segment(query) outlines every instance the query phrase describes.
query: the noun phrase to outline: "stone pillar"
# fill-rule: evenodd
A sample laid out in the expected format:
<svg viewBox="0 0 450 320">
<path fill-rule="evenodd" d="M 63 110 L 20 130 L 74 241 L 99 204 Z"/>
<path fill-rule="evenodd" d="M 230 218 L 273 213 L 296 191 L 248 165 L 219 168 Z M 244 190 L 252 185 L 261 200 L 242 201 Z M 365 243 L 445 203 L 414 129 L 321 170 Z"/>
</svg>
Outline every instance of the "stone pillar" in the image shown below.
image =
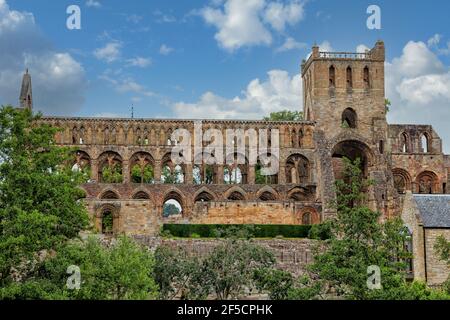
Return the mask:
<svg viewBox="0 0 450 320">
<path fill-rule="evenodd" d="M 217 184 L 224 184 L 224 166 L 222 165 L 218 165 L 217 168 Z"/>
<path fill-rule="evenodd" d="M 124 160 L 122 166 L 122 170 L 123 182 L 125 183 L 129 183 L 130 181 L 130 173 L 129 160 Z"/>
<path fill-rule="evenodd" d="M 91 160 L 91 180 L 96 181 L 94 182 L 99 182 L 98 167 L 98 159 L 95 159 Z"/>
<path fill-rule="evenodd" d="M 188 164 L 185 166 L 186 170 L 185 175 L 185 179 L 184 183 L 187 184 L 193 184 L 193 166 L 192 164 Z"/>
<path fill-rule="evenodd" d="M 248 175 L 248 179 L 247 183 L 251 185 L 254 185 L 255 183 L 256 175 L 255 166 L 253 165 L 251 166 L 249 166 Z"/>
<path fill-rule="evenodd" d="M 161 177 L 162 171 L 161 164 L 161 160 L 157 160 L 155 161 L 154 174 L 154 180 L 156 184 L 162 183 L 161 182 Z"/>
<path fill-rule="evenodd" d="M 286 172 L 285 174 L 286 168 L 284 164 L 280 162 L 278 176 L 278 184 L 286 184 Z"/>
</svg>

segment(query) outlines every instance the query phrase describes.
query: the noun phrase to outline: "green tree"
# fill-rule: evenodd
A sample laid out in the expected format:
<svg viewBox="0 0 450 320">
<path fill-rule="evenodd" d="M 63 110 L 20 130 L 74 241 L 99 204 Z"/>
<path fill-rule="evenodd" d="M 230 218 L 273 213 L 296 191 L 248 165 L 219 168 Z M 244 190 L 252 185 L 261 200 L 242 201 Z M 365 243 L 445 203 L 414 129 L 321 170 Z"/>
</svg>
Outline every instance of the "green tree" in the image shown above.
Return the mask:
<svg viewBox="0 0 450 320">
<path fill-rule="evenodd" d="M 441 235 L 437 240 L 437 241 L 435 245 L 435 249 L 438 253 L 440 256 L 441 260 L 446 262 L 450 267 L 450 242 L 445 239 L 443 235 Z M 443 289 L 450 295 L 450 274 L 448 278 L 446 281 L 443 285 Z"/>
<path fill-rule="evenodd" d="M 146 166 L 142 168 L 140 165 L 137 164 L 132 167 L 131 176 L 131 178 L 133 183 L 152 183 L 154 178 L 154 174 L 153 167 L 149 165 Z"/>
<path fill-rule="evenodd" d="M 69 239 L 76 237 L 80 231 L 87 226 L 88 221 L 86 209 L 80 200 L 85 194 L 78 186 L 83 180 L 83 174 L 72 171 L 73 155 L 73 150 L 60 147 L 55 144 L 54 137 L 58 129 L 39 123 L 40 116 L 33 116 L 29 110 L 16 109 L 8 106 L 0 109 L 0 271 L 0 287 L 12 281 L 13 273 L 24 277 L 33 265 L 39 251 L 51 249 Z"/>
<path fill-rule="evenodd" d="M 390 111 L 391 106 L 391 102 L 390 100 L 386 98 L 385 101 L 385 105 L 386 113 Z"/>
<path fill-rule="evenodd" d="M 0 289 L 0 299 L 64 299 L 87 300 L 122 300 L 131 299 L 135 300 L 154 299 L 158 298 L 158 289 L 152 275 L 154 264 L 153 256 L 148 249 L 143 247 L 126 237 L 120 237 L 115 243 L 108 247 L 103 246 L 98 239 L 90 237 L 86 242 L 73 241 L 59 247 L 54 255 L 43 262 L 30 278 L 22 282 L 15 282 L 6 287 Z M 80 268 L 81 281 L 79 289 L 69 289 L 66 284 L 68 279 L 67 268 L 74 265 Z"/>
<path fill-rule="evenodd" d="M 177 215 L 181 213 L 180 209 L 174 204 L 172 203 L 165 203 L 163 207 L 163 216 L 165 217 L 169 217 L 173 215 Z"/>
<path fill-rule="evenodd" d="M 102 168 L 102 181 L 105 183 L 122 183 L 123 179 L 121 166 L 119 164 L 115 164 L 111 166 L 106 166 Z"/>
<path fill-rule="evenodd" d="M 155 252 L 155 259 L 154 278 L 159 287 L 160 298 L 166 300 L 172 300 L 178 297 L 185 299 L 192 298 L 192 296 L 189 289 L 194 285 L 191 284 L 193 280 L 200 271 L 200 264 L 197 258 L 188 256 L 186 252 L 179 248 L 173 248 L 166 246 L 159 246 Z"/>
<path fill-rule="evenodd" d="M 352 163 L 349 159 L 344 159 L 344 179 L 336 181 L 336 200 L 334 206 L 337 212 L 337 218 L 331 222 L 331 238 L 326 244 L 324 251 L 317 254 L 311 269 L 326 286 L 333 288 L 338 295 L 351 299 L 362 299 L 381 298 L 389 295 L 391 291 L 401 287 L 406 287 L 405 274 L 406 266 L 405 261 L 411 257 L 405 247 L 408 235 L 403 224 L 400 219 L 393 219 L 380 224 L 381 213 L 373 211 L 367 207 L 366 191 L 370 184 L 363 176 L 359 159 Z M 372 265 L 380 267 L 382 290 L 370 290 L 367 285 L 367 268 Z"/>
<path fill-rule="evenodd" d="M 282 111 L 270 113 L 269 117 L 264 117 L 265 122 L 266 121 L 299 121 L 303 120 L 303 112 L 298 111 L 294 111 L 284 110 Z"/>
<path fill-rule="evenodd" d="M 245 289 L 255 287 L 254 274 L 256 270 L 263 268 L 268 268 L 274 265 L 275 259 L 273 255 L 269 250 L 250 241 L 245 241 L 232 239 L 228 239 L 218 246 L 202 261 L 201 268 L 202 272 L 198 274 L 196 281 L 202 290 L 206 289 L 215 296 L 219 300 L 235 299 L 242 295 Z"/>
</svg>

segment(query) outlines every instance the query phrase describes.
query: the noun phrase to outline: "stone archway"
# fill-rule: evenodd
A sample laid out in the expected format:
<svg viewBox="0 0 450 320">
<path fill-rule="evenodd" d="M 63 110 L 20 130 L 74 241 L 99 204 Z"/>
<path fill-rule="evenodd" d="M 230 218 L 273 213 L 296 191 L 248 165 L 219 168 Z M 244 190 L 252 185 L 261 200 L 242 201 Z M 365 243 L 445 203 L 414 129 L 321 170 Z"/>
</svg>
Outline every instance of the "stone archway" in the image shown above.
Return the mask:
<svg viewBox="0 0 450 320">
<path fill-rule="evenodd" d="M 97 231 L 102 234 L 109 235 L 117 235 L 120 231 L 119 221 L 120 211 L 121 207 L 119 203 L 101 203 L 97 205 L 94 224 Z"/>
<path fill-rule="evenodd" d="M 356 140 L 345 140 L 336 144 L 332 151 L 332 163 L 333 171 L 335 179 L 343 179 L 343 171 L 344 167 L 343 158 L 347 158 L 352 161 L 359 159 L 360 161 L 360 167 L 364 176 L 368 177 L 369 173 L 369 169 L 372 164 L 372 153 L 369 147 L 363 142 Z"/>
</svg>

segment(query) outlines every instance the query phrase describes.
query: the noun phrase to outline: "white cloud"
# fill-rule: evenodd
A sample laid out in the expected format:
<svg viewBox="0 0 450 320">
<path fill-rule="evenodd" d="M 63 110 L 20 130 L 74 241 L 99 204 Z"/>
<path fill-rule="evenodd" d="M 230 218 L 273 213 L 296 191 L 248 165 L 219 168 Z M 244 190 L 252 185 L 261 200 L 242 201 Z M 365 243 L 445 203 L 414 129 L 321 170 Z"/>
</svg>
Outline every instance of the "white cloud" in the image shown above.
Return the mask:
<svg viewBox="0 0 450 320">
<path fill-rule="evenodd" d="M 144 18 L 141 16 L 136 14 L 126 15 L 126 20 L 135 24 L 137 24 Z"/>
<path fill-rule="evenodd" d="M 103 47 L 97 49 L 94 51 L 94 55 L 97 59 L 105 61 L 109 63 L 113 62 L 119 59 L 121 52 L 122 44 L 117 41 L 113 41 L 108 43 Z"/>
<path fill-rule="evenodd" d="M 86 2 L 86 6 L 89 7 L 93 7 L 97 8 L 101 7 L 101 3 L 99 1 L 93 0 L 87 0 Z"/>
<path fill-rule="evenodd" d="M 196 103 L 192 103 L 178 102 L 173 105 L 173 109 L 176 116 L 181 117 L 185 117 L 188 113 L 191 118 L 212 118 L 225 119 L 229 118 L 240 119 L 260 119 L 264 116 L 274 112 L 286 109 L 293 110 L 300 110 L 302 98 L 302 83 L 300 74 L 289 76 L 288 72 L 281 70 L 272 70 L 268 72 L 268 79 L 262 83 L 259 79 L 252 80 L 240 96 L 229 99 L 219 96 L 211 92 L 204 93 Z"/>
<path fill-rule="evenodd" d="M 0 0 L 0 50 L 1 54 L 0 63 L 0 104 L 7 104 L 18 105 L 18 99 L 22 75 L 25 69 L 29 68 L 33 80 L 34 108 L 46 114 L 59 115 L 68 115 L 73 114 L 80 110 L 84 102 L 84 96 L 86 85 L 85 72 L 83 66 L 72 57 L 69 53 L 56 51 L 51 43 L 39 30 L 32 13 L 11 10 L 5 0 Z"/>
<path fill-rule="evenodd" d="M 370 48 L 363 44 L 361 44 L 356 47 L 356 52 L 359 53 L 365 53 L 366 51 L 370 51 Z"/>
<path fill-rule="evenodd" d="M 257 45 L 269 45 L 273 42 L 271 34 L 264 26 L 260 16 L 265 6 L 265 0 L 249 0 L 245 1 L 237 0 L 227 0 L 224 5 L 223 11 L 221 8 L 206 7 L 201 11 L 201 15 L 207 23 L 216 27 L 219 31 L 215 34 L 215 38 L 221 47 L 227 50 L 232 51 L 244 46 Z"/>
<path fill-rule="evenodd" d="M 304 0 L 291 0 L 287 3 L 283 3 L 278 1 L 254 0 L 225 0 L 223 1 L 214 1 L 209 5 L 198 12 L 208 24 L 215 26 L 217 29 L 215 36 L 219 46 L 229 51 L 233 51 L 242 47 L 260 45 L 271 45 L 273 36 L 269 27 L 279 33 L 283 32 L 288 25 L 292 26 L 296 24 L 304 18 Z"/>
<path fill-rule="evenodd" d="M 267 6 L 264 15 L 265 20 L 277 31 L 284 31 L 286 25 L 294 25 L 304 18 L 304 3 L 298 0 L 294 0 L 287 4 L 284 4 L 280 2 L 270 2 Z"/>
<path fill-rule="evenodd" d="M 322 52 L 331 52 L 335 51 L 330 42 L 325 40 L 326 41 L 324 41 L 320 44 L 319 45 L 319 50 Z"/>
<path fill-rule="evenodd" d="M 135 57 L 127 60 L 128 66 L 138 67 L 143 68 L 145 68 L 151 65 L 152 63 L 152 59 L 150 58 L 139 57 Z"/>
<path fill-rule="evenodd" d="M 276 52 L 283 52 L 296 49 L 304 49 L 307 45 L 306 43 L 302 43 L 297 41 L 293 38 L 292 37 L 288 37 L 283 44 L 283 45 L 276 49 Z"/>
<path fill-rule="evenodd" d="M 170 47 L 165 44 L 161 45 L 161 46 L 159 50 L 159 53 L 163 55 L 169 55 L 174 49 Z"/>
<path fill-rule="evenodd" d="M 429 39 L 428 38 L 427 45 L 430 47 L 437 46 L 440 42 L 442 37 L 443 36 L 439 34 L 435 34 L 434 36 Z"/>
<path fill-rule="evenodd" d="M 109 82 L 114 87 L 117 92 L 122 93 L 131 93 L 138 94 L 142 96 L 150 97 L 155 96 L 155 93 L 149 90 L 144 86 L 138 83 L 131 77 L 127 77 L 122 75 L 120 70 L 118 71 L 106 70 L 103 74 L 99 76 L 99 79 Z"/>
<path fill-rule="evenodd" d="M 450 68 L 444 65 L 432 51 L 431 51 L 424 42 L 416 42 L 410 41 L 404 48 L 401 56 L 392 60 L 392 62 L 386 64 L 386 96 L 392 101 L 392 108 L 388 115 L 390 123 L 432 124 L 443 140 L 446 151 L 450 152 L 450 128 L 448 125 L 450 98 Z"/>
</svg>

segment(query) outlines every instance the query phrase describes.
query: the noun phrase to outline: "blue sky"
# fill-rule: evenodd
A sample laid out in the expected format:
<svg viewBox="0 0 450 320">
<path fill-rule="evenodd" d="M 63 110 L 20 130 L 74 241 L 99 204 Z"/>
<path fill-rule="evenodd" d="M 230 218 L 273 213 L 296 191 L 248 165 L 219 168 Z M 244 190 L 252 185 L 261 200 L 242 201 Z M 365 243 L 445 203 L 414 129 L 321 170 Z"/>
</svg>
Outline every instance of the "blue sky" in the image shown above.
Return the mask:
<svg viewBox="0 0 450 320">
<path fill-rule="evenodd" d="M 447 0 L 419 1 L 397 1 L 258 0 L 166 1 L 118 0 L 0 0 L 0 83 L 0 104 L 16 104 L 21 73 L 28 66 L 32 75 L 36 108 L 47 114 L 89 116 L 130 116 L 130 106 L 134 103 L 135 117 L 174 117 L 261 118 L 267 113 L 286 108 L 299 111 L 302 107 L 299 67 L 315 42 L 324 50 L 343 51 L 356 51 L 358 46 L 372 47 L 378 38 L 384 40 L 387 48 L 387 96 L 394 102 L 389 121 L 400 123 L 431 123 L 450 144 L 450 130 L 447 125 L 450 118 L 450 40 L 448 16 L 450 4 Z M 382 30 L 370 30 L 366 27 L 367 7 L 372 4 L 379 5 L 382 15 Z M 81 30 L 67 30 L 66 25 L 66 8 L 73 3 L 81 8 Z"/>
</svg>

